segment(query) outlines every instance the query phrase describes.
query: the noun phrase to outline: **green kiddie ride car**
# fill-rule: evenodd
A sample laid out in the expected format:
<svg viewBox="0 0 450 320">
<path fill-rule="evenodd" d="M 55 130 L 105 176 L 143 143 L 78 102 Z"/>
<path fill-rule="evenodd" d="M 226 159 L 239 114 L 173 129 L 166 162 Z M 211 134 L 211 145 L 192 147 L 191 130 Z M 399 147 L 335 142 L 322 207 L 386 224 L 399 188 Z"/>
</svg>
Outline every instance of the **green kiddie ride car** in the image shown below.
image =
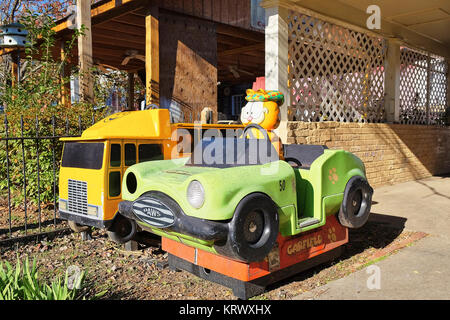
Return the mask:
<svg viewBox="0 0 450 320">
<path fill-rule="evenodd" d="M 365 168 L 361 160 L 351 153 L 341 150 L 330 150 L 323 146 L 303 145 L 284 145 L 282 155 L 276 151 L 267 132 L 257 125 L 251 123 L 240 137 L 227 137 L 205 138 L 198 143 L 190 158 L 143 163 L 132 166 L 125 173 L 123 181 L 123 200 L 119 205 L 119 212 L 129 223 L 123 231 L 124 241 L 130 240 L 136 230 L 145 230 L 197 248 L 243 262 L 262 261 L 275 245 L 279 233 L 286 238 L 324 226 L 328 217 L 336 214 L 343 227 L 358 228 L 365 224 L 369 216 L 373 191 L 366 179 Z M 249 138 L 249 133 L 257 128 L 265 139 Z"/>
</svg>

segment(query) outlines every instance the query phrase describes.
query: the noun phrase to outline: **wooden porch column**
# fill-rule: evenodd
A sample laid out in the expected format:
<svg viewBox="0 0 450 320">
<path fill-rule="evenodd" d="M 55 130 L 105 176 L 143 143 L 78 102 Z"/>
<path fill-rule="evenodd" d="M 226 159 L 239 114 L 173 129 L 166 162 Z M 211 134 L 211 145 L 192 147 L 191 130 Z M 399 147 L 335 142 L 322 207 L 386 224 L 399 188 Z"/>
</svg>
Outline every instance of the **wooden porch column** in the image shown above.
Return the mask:
<svg viewBox="0 0 450 320">
<path fill-rule="evenodd" d="M 60 81 L 61 85 L 60 92 L 60 101 L 61 105 L 66 106 L 68 106 L 67 107 L 71 105 L 71 98 L 70 75 L 70 67 L 67 62 L 66 59 L 67 59 L 65 51 L 65 43 L 64 41 L 60 41 L 60 57 L 62 65 L 62 67 L 60 75 Z"/>
<path fill-rule="evenodd" d="M 389 123 L 394 123 L 399 122 L 400 106 L 400 43 L 394 39 L 390 39 L 388 42 L 388 49 L 386 58 L 385 63 L 385 103 L 386 121 Z"/>
<path fill-rule="evenodd" d="M 274 7 L 266 7 L 265 51 L 265 76 L 266 90 L 279 90 L 285 95 L 285 101 L 280 111 L 280 115 L 281 121 L 279 127 L 276 132 L 284 143 L 287 141 L 287 133 L 288 111 L 290 104 L 289 75 L 288 68 L 289 64 L 288 47 L 288 24 L 287 22 L 288 10 L 276 4 Z"/>
<path fill-rule="evenodd" d="M 11 86 L 12 88 L 16 86 L 19 81 L 19 63 L 20 63 L 19 59 L 20 59 L 17 52 L 12 52 L 11 55 L 11 59 L 12 63 L 11 64 Z"/>
<path fill-rule="evenodd" d="M 134 80 L 135 80 L 133 72 L 128 72 L 128 94 L 127 98 L 128 104 L 128 110 L 135 110 L 134 101 Z"/>
<path fill-rule="evenodd" d="M 145 51 L 146 67 L 146 105 L 155 104 L 160 105 L 160 80 L 159 51 L 159 9 L 157 1 L 151 1 L 145 20 L 146 28 L 146 47 Z"/>
<path fill-rule="evenodd" d="M 93 77 L 92 79 L 91 69 L 93 65 L 92 47 L 91 16 L 91 0 L 77 0 L 77 27 L 80 28 L 83 24 L 85 27 L 85 35 L 78 38 L 78 52 L 80 72 L 80 94 L 82 102 L 90 103 L 94 103 Z"/>
</svg>

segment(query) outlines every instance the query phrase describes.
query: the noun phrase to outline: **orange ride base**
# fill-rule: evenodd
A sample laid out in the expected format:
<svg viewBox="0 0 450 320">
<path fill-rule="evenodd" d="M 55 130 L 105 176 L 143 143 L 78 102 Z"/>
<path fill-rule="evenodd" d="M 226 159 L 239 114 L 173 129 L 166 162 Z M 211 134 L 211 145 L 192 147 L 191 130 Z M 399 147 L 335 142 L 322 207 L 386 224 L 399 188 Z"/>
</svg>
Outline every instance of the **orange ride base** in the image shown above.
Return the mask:
<svg viewBox="0 0 450 320">
<path fill-rule="evenodd" d="M 162 242 L 162 249 L 169 253 L 169 266 L 173 269 L 183 269 L 200 277 L 229 287 L 237 297 L 244 299 L 263 293 L 267 285 L 331 260 L 340 255 L 341 246 L 348 242 L 348 229 L 342 226 L 334 216 L 329 216 L 324 226 L 295 236 L 288 237 L 278 236 L 277 243 L 272 251 L 264 260 L 259 262 L 247 263 L 233 260 L 226 257 L 204 251 L 163 237 Z"/>
</svg>

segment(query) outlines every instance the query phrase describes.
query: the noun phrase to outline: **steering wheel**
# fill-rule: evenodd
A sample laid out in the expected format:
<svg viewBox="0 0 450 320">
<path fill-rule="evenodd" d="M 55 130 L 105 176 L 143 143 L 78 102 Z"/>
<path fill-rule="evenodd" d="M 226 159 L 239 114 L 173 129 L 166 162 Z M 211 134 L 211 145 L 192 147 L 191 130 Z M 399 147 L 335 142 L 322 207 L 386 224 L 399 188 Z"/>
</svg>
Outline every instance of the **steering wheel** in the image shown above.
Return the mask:
<svg viewBox="0 0 450 320">
<path fill-rule="evenodd" d="M 244 128 L 243 133 L 243 137 L 246 138 L 248 133 L 250 136 L 250 138 L 256 138 L 251 130 L 252 128 L 256 129 L 261 132 L 266 140 L 271 141 L 267 132 L 264 128 L 257 124 L 251 123 Z"/>
<path fill-rule="evenodd" d="M 147 105 L 145 106 L 143 110 L 149 110 L 156 109 L 160 109 L 160 106 L 156 104 L 152 103 L 153 104 Z"/>
<path fill-rule="evenodd" d="M 296 163 L 294 164 L 298 167 L 302 167 L 302 164 L 298 159 L 294 158 L 286 157 L 288 158 L 284 158 L 284 161 L 290 163 L 288 162 Z"/>
</svg>

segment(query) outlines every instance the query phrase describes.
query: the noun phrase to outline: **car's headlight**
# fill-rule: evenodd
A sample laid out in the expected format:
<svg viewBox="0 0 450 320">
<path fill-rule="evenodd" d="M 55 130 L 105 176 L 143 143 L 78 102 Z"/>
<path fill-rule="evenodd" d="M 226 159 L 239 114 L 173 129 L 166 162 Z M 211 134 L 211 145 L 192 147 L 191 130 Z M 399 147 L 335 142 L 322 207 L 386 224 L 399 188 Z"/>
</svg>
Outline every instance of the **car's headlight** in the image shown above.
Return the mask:
<svg viewBox="0 0 450 320">
<path fill-rule="evenodd" d="M 204 189 L 202 185 L 199 181 L 195 180 L 194 180 L 192 181 L 191 181 L 187 189 L 187 199 L 191 206 L 198 209 L 202 207 L 204 203 L 205 198 Z"/>
</svg>

